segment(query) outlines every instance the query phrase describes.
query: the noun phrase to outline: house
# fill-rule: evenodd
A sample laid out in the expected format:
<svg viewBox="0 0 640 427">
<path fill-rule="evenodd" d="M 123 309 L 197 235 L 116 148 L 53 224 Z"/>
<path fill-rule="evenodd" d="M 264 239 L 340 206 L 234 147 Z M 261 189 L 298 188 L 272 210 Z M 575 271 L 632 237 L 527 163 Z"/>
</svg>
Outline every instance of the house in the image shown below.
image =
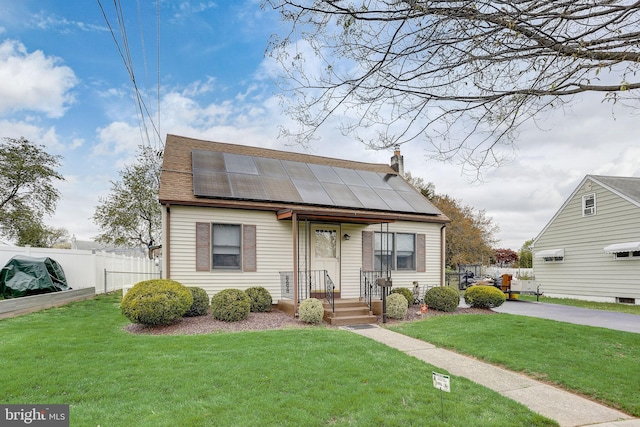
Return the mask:
<svg viewBox="0 0 640 427">
<path fill-rule="evenodd" d="M 443 257 L 446 224 L 450 221 L 402 177 L 403 162 L 399 150 L 394 153 L 393 165 L 367 163 L 168 135 L 164 152 L 159 197 L 162 207 L 164 276 L 187 285 L 204 288 L 210 296 L 226 288 L 245 289 L 260 285 L 270 292 L 275 303 L 287 301 L 296 309 L 299 302 L 310 297 L 328 298 L 333 303 L 342 299 L 372 299 L 378 292 L 376 278 L 390 279 L 393 287 L 412 287 L 415 281 L 422 285 L 441 285 L 444 281 Z"/>
<path fill-rule="evenodd" d="M 545 295 L 564 298 L 582 299 L 595 301 L 640 304 L 640 178 L 587 175 L 535 239 L 533 245 L 535 277 Z"/>
</svg>

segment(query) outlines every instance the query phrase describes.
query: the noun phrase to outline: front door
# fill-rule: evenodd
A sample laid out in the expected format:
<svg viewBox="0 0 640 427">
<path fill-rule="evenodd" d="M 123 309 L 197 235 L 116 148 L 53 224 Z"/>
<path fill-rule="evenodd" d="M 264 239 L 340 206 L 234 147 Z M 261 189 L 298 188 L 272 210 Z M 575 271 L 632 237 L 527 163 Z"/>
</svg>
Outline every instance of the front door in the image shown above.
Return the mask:
<svg viewBox="0 0 640 427">
<path fill-rule="evenodd" d="M 337 225 L 322 225 L 318 224 L 312 226 L 312 245 L 313 251 L 312 270 L 326 270 L 328 274 L 335 286 L 336 291 L 340 291 L 340 227 Z"/>
</svg>

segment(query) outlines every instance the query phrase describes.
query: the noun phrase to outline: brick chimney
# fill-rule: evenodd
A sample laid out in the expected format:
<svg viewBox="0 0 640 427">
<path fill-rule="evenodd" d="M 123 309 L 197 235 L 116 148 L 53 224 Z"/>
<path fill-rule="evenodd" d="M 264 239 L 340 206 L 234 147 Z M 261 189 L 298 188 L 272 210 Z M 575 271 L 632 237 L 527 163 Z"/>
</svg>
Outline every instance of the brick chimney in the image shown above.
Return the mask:
<svg viewBox="0 0 640 427">
<path fill-rule="evenodd" d="M 400 151 L 400 145 L 395 145 L 394 150 L 394 154 L 391 158 L 390 165 L 392 169 L 396 171 L 399 175 L 403 177 L 404 175 L 404 161 Z"/>
</svg>

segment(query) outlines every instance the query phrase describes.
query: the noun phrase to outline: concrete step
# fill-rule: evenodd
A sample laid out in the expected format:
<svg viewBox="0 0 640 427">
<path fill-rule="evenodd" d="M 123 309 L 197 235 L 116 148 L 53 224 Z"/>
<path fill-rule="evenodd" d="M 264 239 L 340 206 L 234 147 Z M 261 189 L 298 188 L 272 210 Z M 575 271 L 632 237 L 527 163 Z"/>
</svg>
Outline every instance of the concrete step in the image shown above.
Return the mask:
<svg viewBox="0 0 640 427">
<path fill-rule="evenodd" d="M 333 317 L 329 318 L 328 322 L 332 325 L 337 326 L 345 326 L 363 324 L 372 324 L 377 322 L 377 316 L 373 315 L 355 315 L 353 316 L 349 316 Z"/>
</svg>

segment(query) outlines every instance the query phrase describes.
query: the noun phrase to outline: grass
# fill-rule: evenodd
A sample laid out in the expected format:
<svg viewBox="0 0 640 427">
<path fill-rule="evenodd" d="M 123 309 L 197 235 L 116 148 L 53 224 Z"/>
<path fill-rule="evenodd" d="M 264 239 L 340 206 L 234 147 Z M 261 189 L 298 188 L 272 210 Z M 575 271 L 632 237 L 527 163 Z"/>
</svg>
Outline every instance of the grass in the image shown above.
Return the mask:
<svg viewBox="0 0 640 427">
<path fill-rule="evenodd" d="M 3 403 L 28 403 L 70 404 L 71 426 L 235 426 L 258 425 L 299 426 L 351 425 L 382 426 L 549 426 L 558 424 L 530 411 L 525 407 L 463 378 L 452 377 L 452 393 L 443 393 L 444 419 L 441 418 L 441 393 L 431 386 L 431 373 L 435 368 L 401 352 L 347 331 L 319 327 L 273 331 L 181 336 L 132 335 L 121 329 L 129 322 L 120 314 L 118 295 L 109 295 L 12 319 L 0 320 L 0 348 L 4 367 L 0 390 Z"/>
<path fill-rule="evenodd" d="M 539 302 L 564 305 L 592 309 L 618 312 L 637 315 L 640 315 L 640 305 L 635 305 L 615 303 L 606 303 L 564 298 L 555 298 L 540 296 L 539 298 Z M 529 295 L 519 295 L 519 300 L 532 301 L 536 301 L 536 297 Z"/>
<path fill-rule="evenodd" d="M 431 317 L 418 322 L 406 323 L 391 329 L 422 340 L 494 363 L 515 371 L 520 371 L 538 379 L 557 384 L 564 388 L 584 395 L 635 416 L 640 416 L 640 334 L 631 333 L 508 314 L 483 315 L 475 315 Z"/>
</svg>

